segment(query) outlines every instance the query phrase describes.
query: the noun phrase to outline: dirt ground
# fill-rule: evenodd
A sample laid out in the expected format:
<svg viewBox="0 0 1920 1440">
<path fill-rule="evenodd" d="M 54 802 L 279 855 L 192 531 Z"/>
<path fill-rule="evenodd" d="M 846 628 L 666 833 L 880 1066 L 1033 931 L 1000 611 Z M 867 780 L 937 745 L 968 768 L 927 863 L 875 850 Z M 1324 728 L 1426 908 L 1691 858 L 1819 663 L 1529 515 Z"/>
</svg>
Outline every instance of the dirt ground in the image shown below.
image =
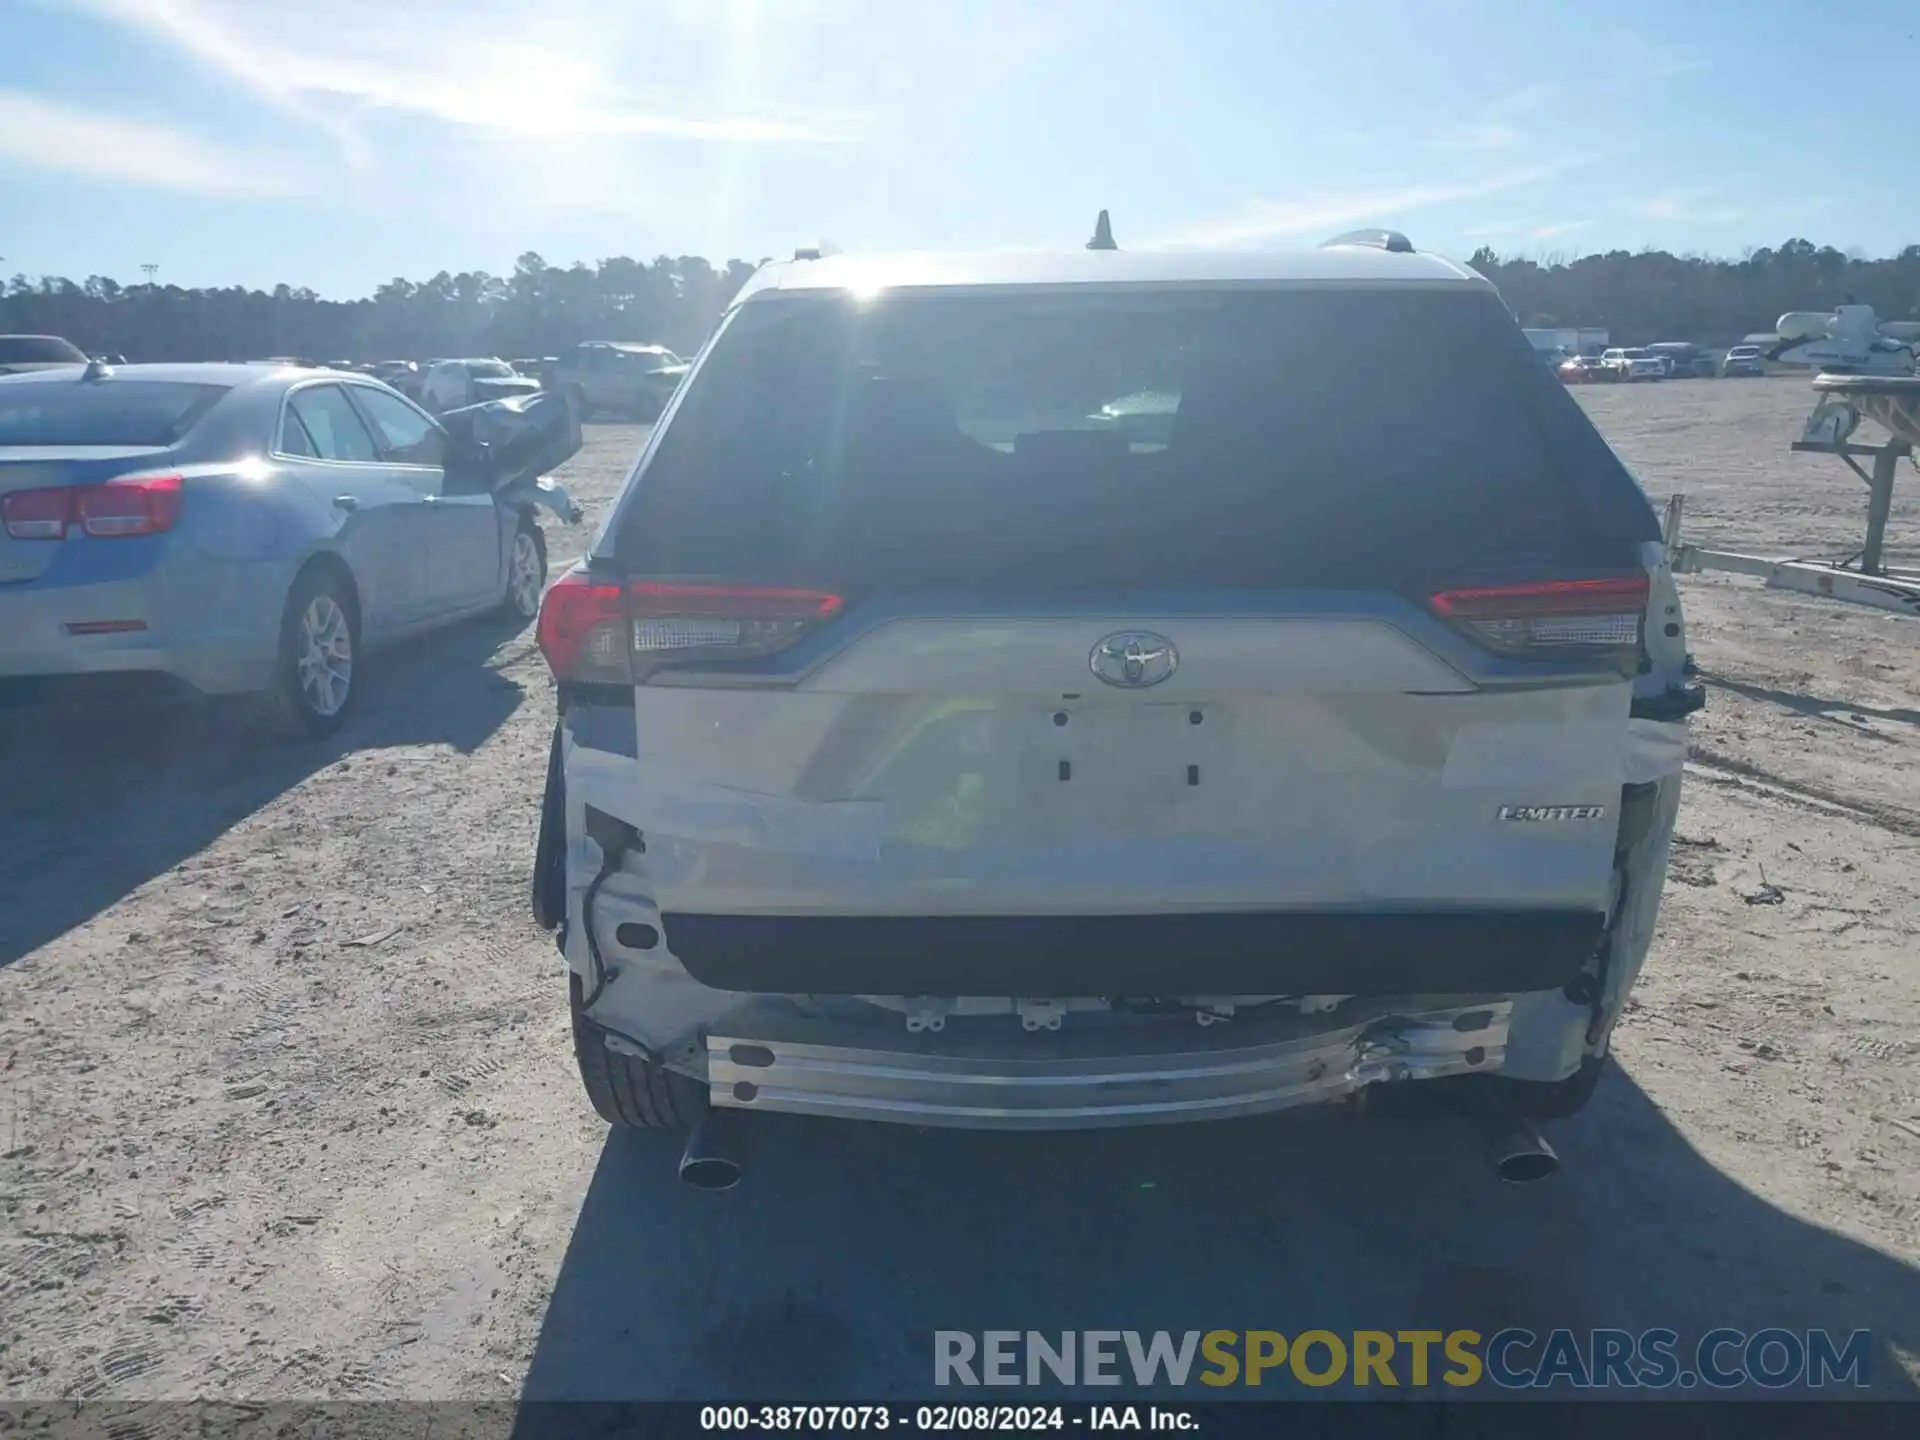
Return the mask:
<svg viewBox="0 0 1920 1440">
<path fill-rule="evenodd" d="M 672 1144 L 608 1136 L 581 1096 L 569 1052 L 562 969 L 525 898 L 552 701 L 530 632 L 471 627 L 390 657 L 343 737 L 321 748 L 262 748 L 217 715 L 61 714 L 0 723 L 0 1397 L 503 1398 L 810 1395 L 847 1401 L 927 1391 L 934 1328 L 1572 1326 L 1872 1329 L 1876 1391 L 1915 1397 L 1920 1349 L 1920 622 L 1705 577 L 1684 582 L 1691 642 L 1712 694 L 1699 723 L 1659 938 L 1616 1042 L 1620 1063 L 1586 1114 L 1551 1129 L 1567 1169 L 1546 1186 L 1503 1190 L 1447 1124 L 1324 1117 L 1063 1138 L 926 1133 L 767 1118 L 741 1189 L 716 1198 L 677 1185 Z M 1787 452 L 1812 397 L 1803 379 L 1588 389 L 1579 396 L 1658 501 L 1684 489 L 1692 538 L 1728 547 L 1839 554 L 1858 541 L 1865 490 L 1837 461 Z M 565 475 L 590 512 L 587 526 L 551 531 L 557 559 L 579 553 L 643 434 L 599 426 Z M 1904 470 L 1895 499 L 1895 551 L 1920 559 L 1920 474 Z"/>
</svg>

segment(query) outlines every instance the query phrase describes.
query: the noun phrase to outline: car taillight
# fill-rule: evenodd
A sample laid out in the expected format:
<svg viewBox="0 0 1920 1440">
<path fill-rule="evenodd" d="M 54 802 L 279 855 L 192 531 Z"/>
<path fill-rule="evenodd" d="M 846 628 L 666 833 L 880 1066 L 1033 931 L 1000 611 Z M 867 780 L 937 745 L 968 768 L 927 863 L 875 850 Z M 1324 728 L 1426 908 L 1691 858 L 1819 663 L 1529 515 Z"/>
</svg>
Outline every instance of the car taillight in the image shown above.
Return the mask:
<svg viewBox="0 0 1920 1440">
<path fill-rule="evenodd" d="M 1432 595 L 1431 606 L 1437 614 L 1456 623 L 1486 643 L 1503 650 L 1631 651 L 1637 648 L 1649 592 L 1649 577 L 1642 575 L 1454 588 Z"/>
<path fill-rule="evenodd" d="M 121 538 L 165 532 L 173 527 L 182 508 L 183 482 L 179 474 L 128 475 L 101 484 L 77 487 L 51 487 L 13 492 L 0 498 L 0 520 L 11 538 L 61 540 L 74 524 L 94 538 Z"/>
<path fill-rule="evenodd" d="M 697 660 L 738 661 L 775 653 L 844 609 L 843 597 L 822 590 L 781 587 L 640 580 L 623 584 L 593 583 L 585 574 L 565 577 L 549 590 L 539 619 L 539 643 L 557 680 L 634 683 L 664 663 Z"/>
<path fill-rule="evenodd" d="M 0 498 L 0 518 L 8 535 L 15 539 L 63 539 L 72 512 L 73 492 L 69 486 L 15 491 Z"/>
<path fill-rule="evenodd" d="M 584 573 L 574 572 L 553 583 L 542 600 L 536 628 L 537 642 L 556 681 L 631 684 L 624 589 L 620 584 L 595 583 Z"/>
<path fill-rule="evenodd" d="M 728 661 L 756 658 L 784 649 L 813 627 L 838 615 L 846 602 L 838 595 L 816 589 L 635 580 L 627 588 L 635 678 L 663 663 L 700 659 Z"/>
<path fill-rule="evenodd" d="M 125 476 L 103 484 L 80 488 L 76 492 L 75 513 L 85 533 L 96 538 L 116 538 L 161 533 L 172 529 L 181 509 L 183 481 L 179 474 Z"/>
</svg>

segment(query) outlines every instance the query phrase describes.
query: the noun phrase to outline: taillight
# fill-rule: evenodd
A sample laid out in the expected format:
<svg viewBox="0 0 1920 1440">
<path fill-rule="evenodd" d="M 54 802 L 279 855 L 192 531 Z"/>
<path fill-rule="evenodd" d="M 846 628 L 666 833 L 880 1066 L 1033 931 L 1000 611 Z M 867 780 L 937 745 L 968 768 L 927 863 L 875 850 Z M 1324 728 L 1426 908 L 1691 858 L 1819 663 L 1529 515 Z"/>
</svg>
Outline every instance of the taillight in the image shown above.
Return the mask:
<svg viewBox="0 0 1920 1440">
<path fill-rule="evenodd" d="M 172 528 L 180 512 L 183 480 L 179 474 L 125 476 L 100 485 L 86 487 L 76 490 L 76 515 L 86 534 L 103 539 L 162 533 Z"/>
<path fill-rule="evenodd" d="M 813 627 L 840 614 L 845 602 L 839 595 L 816 589 L 642 580 L 619 584 L 593 583 L 585 574 L 574 574 L 553 585 L 543 603 L 538 630 L 539 643 L 557 680 L 633 683 L 664 663 L 699 660 L 734 661 L 756 658 L 784 649 Z"/>
<path fill-rule="evenodd" d="M 619 584 L 594 584 L 585 573 L 573 572 L 551 586 L 542 600 L 536 628 L 537 642 L 556 681 L 631 684 L 624 590 Z"/>
<path fill-rule="evenodd" d="M 173 527 L 181 510 L 183 481 L 179 474 L 128 475 L 101 484 L 77 487 L 50 487 L 13 492 L 0 498 L 0 520 L 11 538 L 61 540 L 73 524 L 95 538 L 121 538 L 165 532 Z"/>
<path fill-rule="evenodd" d="M 69 486 L 15 491 L 0 498 L 0 518 L 8 535 L 15 539 L 47 539 L 58 540 L 63 538 L 72 512 L 73 492 Z"/>
<path fill-rule="evenodd" d="M 1451 588 L 1431 596 L 1433 610 L 1498 649 L 1513 651 L 1570 650 L 1578 652 L 1627 651 L 1637 648 L 1650 589 L 1647 575 Z"/>
</svg>

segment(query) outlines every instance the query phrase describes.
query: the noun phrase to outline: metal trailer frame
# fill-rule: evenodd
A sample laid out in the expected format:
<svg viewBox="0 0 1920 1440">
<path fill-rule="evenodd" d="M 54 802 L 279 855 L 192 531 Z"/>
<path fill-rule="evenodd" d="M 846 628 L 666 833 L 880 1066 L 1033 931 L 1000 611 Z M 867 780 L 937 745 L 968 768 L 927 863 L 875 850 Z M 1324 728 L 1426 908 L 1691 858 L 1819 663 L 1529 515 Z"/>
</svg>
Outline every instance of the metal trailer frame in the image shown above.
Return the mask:
<svg viewBox="0 0 1920 1440">
<path fill-rule="evenodd" d="M 1883 562 L 1884 537 L 1891 507 L 1894 480 L 1900 459 L 1913 457 L 1913 443 L 1898 436 L 1879 446 L 1855 444 L 1843 437 L 1852 429 L 1847 424 L 1820 438 L 1804 438 L 1791 446 L 1794 452 L 1837 455 L 1868 486 L 1866 539 L 1860 551 L 1836 562 L 1794 557 L 1768 557 L 1714 550 L 1681 542 L 1684 494 L 1674 494 L 1668 501 L 1663 534 L 1669 565 L 1677 575 L 1712 570 L 1762 577 L 1766 588 L 1801 592 L 1920 618 L 1920 570 L 1888 568 Z M 1820 415 L 1818 409 L 1808 427 L 1809 437 L 1815 432 Z M 1857 463 L 1859 459 L 1872 459 L 1870 472 Z"/>
</svg>

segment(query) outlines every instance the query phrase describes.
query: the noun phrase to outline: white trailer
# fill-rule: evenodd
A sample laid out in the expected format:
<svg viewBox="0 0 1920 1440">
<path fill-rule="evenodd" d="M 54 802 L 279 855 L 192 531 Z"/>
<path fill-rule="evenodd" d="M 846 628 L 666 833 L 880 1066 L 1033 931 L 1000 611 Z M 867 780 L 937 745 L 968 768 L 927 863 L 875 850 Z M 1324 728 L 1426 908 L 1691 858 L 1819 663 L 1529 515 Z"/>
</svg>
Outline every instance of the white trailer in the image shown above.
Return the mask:
<svg viewBox="0 0 1920 1440">
<path fill-rule="evenodd" d="M 1575 355 L 1596 354 L 1609 347 L 1610 333 L 1606 328 L 1526 327 L 1523 332 L 1535 349 L 1547 353 L 1562 352 Z"/>
</svg>

